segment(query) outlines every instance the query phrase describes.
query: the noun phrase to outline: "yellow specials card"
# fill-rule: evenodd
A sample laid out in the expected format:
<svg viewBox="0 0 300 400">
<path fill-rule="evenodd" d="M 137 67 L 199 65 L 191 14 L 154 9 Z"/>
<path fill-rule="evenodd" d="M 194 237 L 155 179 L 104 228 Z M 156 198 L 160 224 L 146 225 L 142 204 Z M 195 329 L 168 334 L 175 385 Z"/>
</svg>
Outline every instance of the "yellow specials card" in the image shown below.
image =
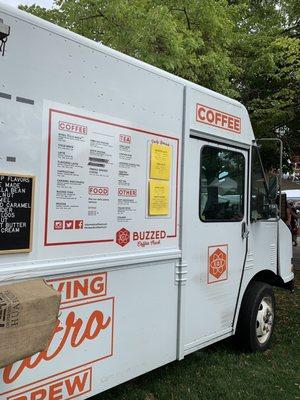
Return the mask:
<svg viewBox="0 0 300 400">
<path fill-rule="evenodd" d="M 168 215 L 169 213 L 169 181 L 149 180 L 149 216 Z"/>
<path fill-rule="evenodd" d="M 172 150 L 171 146 L 163 145 L 152 143 L 151 146 L 151 151 L 150 174 L 150 178 L 153 179 L 170 180 L 170 170 L 171 162 Z"/>
</svg>

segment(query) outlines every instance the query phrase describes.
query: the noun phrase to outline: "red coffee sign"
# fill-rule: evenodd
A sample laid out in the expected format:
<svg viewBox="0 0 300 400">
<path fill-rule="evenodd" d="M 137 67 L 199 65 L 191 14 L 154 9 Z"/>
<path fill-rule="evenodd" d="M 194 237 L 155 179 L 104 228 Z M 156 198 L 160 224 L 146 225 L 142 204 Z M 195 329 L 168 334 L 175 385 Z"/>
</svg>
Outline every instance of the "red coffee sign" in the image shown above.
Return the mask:
<svg viewBox="0 0 300 400">
<path fill-rule="evenodd" d="M 214 109 L 201 104 L 196 104 L 196 119 L 198 122 L 213 126 L 235 133 L 240 134 L 241 132 L 241 118 L 224 112 L 219 110 Z"/>
<path fill-rule="evenodd" d="M 87 133 L 87 126 L 77 124 L 63 121 L 59 121 L 58 127 L 59 125 L 59 130 L 64 131 L 75 133 L 84 134 L 86 135 Z"/>
</svg>

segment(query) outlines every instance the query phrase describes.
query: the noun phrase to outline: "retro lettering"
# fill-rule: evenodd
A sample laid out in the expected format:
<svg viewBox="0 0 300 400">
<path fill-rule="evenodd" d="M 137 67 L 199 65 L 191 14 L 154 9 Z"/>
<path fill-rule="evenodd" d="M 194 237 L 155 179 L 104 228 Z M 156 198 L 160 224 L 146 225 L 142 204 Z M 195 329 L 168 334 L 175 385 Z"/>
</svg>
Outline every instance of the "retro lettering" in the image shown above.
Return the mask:
<svg viewBox="0 0 300 400">
<path fill-rule="evenodd" d="M 210 125 L 236 133 L 241 134 L 241 118 L 206 106 L 205 105 L 197 104 L 196 109 L 196 121 Z"/>
<path fill-rule="evenodd" d="M 67 344 L 74 348 L 80 347 L 84 342 L 93 340 L 99 336 L 101 332 L 107 329 L 112 322 L 112 317 L 105 318 L 103 313 L 99 310 L 95 310 L 90 315 L 86 324 L 86 326 L 81 318 L 76 318 L 76 315 L 73 311 L 69 313 L 64 324 L 62 324 L 59 320 L 54 331 L 52 339 L 48 349 L 40 353 L 36 356 L 29 357 L 25 359 L 14 369 L 14 365 L 11 365 L 4 368 L 3 376 L 3 380 L 6 384 L 10 384 L 17 380 L 26 369 L 31 370 L 35 368 L 42 363 L 50 361 L 56 358 L 62 351 Z M 53 348 L 52 344 L 54 343 L 58 343 Z"/>
</svg>

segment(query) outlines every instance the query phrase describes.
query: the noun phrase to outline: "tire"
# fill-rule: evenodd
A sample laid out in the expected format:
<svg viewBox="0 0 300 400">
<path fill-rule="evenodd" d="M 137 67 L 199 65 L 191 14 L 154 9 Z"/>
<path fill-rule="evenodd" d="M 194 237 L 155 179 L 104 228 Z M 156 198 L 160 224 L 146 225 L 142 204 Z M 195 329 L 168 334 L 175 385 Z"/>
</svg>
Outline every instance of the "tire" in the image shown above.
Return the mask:
<svg viewBox="0 0 300 400">
<path fill-rule="evenodd" d="M 270 347 L 275 321 L 275 299 L 272 287 L 264 282 L 254 281 L 249 284 L 244 295 L 240 310 L 236 333 L 236 338 L 239 344 L 246 350 L 251 352 L 264 351 Z"/>
</svg>

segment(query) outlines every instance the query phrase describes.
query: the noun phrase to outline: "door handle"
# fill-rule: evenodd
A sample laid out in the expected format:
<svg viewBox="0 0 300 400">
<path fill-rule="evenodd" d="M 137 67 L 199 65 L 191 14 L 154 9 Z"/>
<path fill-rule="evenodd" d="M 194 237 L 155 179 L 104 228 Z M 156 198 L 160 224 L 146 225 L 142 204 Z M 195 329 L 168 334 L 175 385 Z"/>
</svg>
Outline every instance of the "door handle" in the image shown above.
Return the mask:
<svg viewBox="0 0 300 400">
<path fill-rule="evenodd" d="M 248 231 L 247 225 L 245 221 L 243 221 L 242 224 L 241 231 L 241 235 L 243 239 L 248 238 L 249 234 L 249 229 Z"/>
</svg>

